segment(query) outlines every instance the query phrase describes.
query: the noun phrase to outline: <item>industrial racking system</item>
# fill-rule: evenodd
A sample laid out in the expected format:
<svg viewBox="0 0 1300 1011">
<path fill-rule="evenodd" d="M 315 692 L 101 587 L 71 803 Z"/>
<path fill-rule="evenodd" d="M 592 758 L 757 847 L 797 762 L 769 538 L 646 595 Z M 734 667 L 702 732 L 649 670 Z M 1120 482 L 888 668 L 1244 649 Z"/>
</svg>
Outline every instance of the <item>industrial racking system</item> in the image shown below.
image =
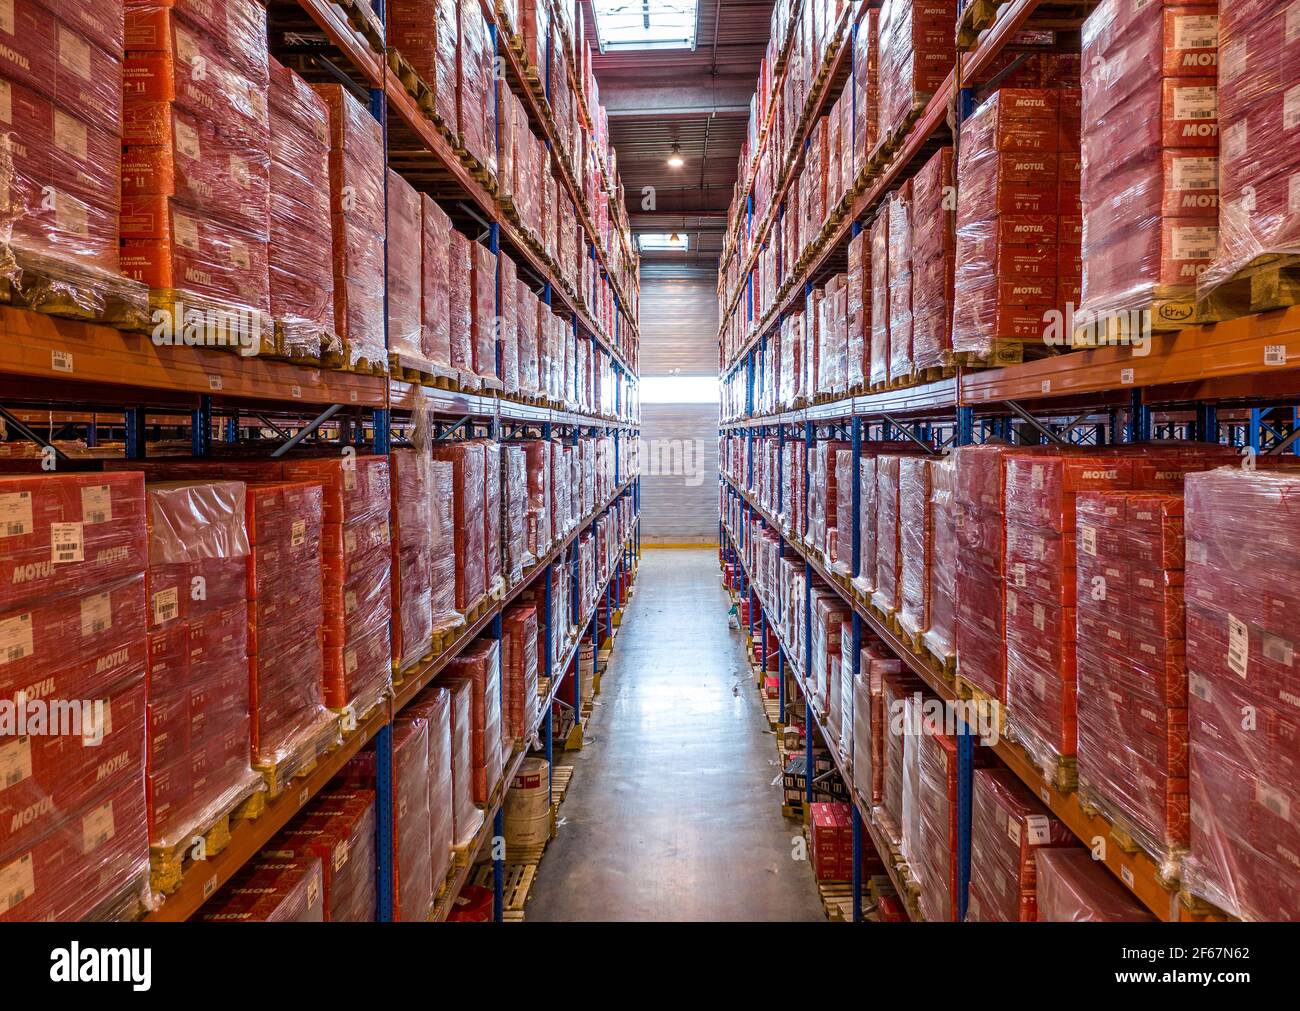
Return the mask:
<svg viewBox="0 0 1300 1011">
<path fill-rule="evenodd" d="M 814 288 L 845 267 L 848 243 L 886 196 L 914 174 L 977 105 L 996 58 L 1017 49 L 1013 38 L 1024 29 L 1057 30 L 1059 43 L 1071 45 L 1089 5 L 1013 0 L 1001 4 L 970 0 L 959 13 L 957 66 L 906 129 L 869 160 L 854 185 L 760 317 L 754 314 L 755 272 L 768 233 L 785 209 L 782 200 L 817 117 L 850 80 L 853 31 L 870 4 L 851 4 L 838 24 L 788 152 L 780 165 L 770 214 L 758 220 L 753 214 L 754 164 L 769 135 L 766 124 L 742 178 L 736 205 L 742 209 L 727 237 L 722 258 L 720 348 L 730 310 L 744 311 L 749 335 L 733 355 L 719 354 L 723 383 L 736 383 L 744 409 L 721 418 L 720 438 L 738 437 L 750 463 L 756 436 L 811 445 L 827 436 L 850 442 L 855 457 L 872 440 L 904 440 L 935 456 L 994 437 L 1013 443 L 1094 446 L 1155 440 L 1191 440 L 1239 447 L 1243 455 L 1300 451 L 1300 305 L 1151 336 L 1147 348 L 1099 346 L 1000 368 L 979 369 L 958 364 L 935 382 L 812 400 L 799 408 L 764 414 L 754 411 L 767 337 L 787 315 L 800 313 Z M 853 614 L 853 675 L 857 678 L 863 627 L 878 635 L 933 694 L 950 703 L 960 699 L 954 679 L 928 652 L 917 652 L 845 578 L 833 573 L 817 551 L 760 506 L 751 488 L 723 472 L 719 534 L 724 564 L 736 565 L 740 596 L 749 600 L 750 640 L 764 670 L 772 603 L 757 598 L 748 570 L 748 528 L 754 518 L 779 536 L 781 556 L 803 559 L 807 593 L 815 575 L 842 598 Z M 1003 738 L 991 749 L 1088 848 L 1105 839 L 1103 864 L 1160 920 L 1225 919 L 1226 914 L 1179 890 L 1144 852 L 1118 844 L 1110 822 L 1044 776 L 1020 746 Z M 912 918 L 920 914 L 895 866 L 898 856 L 852 787 L 852 772 L 832 745 L 829 750 L 853 796 L 854 920 L 861 919 L 861 853 L 865 837 L 876 845 Z M 973 734 L 958 735 L 958 827 L 959 895 L 969 881 Z M 785 722 L 787 666 L 802 689 L 811 657 L 792 656 L 778 631 L 781 717 Z M 857 575 L 859 490 L 855 480 L 852 497 L 853 575 Z M 824 726 L 824 719 L 803 692 L 806 727 Z M 778 102 L 785 55 L 774 68 L 770 109 Z M 737 504 L 745 525 L 734 531 L 726 522 L 729 502 Z M 736 268 L 734 290 L 725 290 L 728 262 Z M 813 775 L 810 746 L 806 782 L 811 802 Z"/>
<path fill-rule="evenodd" d="M 377 753 L 376 828 L 378 919 L 392 919 L 393 846 L 392 727 L 397 714 L 479 634 L 500 636 L 503 611 L 540 575 L 545 574 L 545 629 L 539 640 L 542 679 L 541 718 L 524 740 L 541 736 L 548 761 L 552 754 L 552 703 L 568 694 L 580 729 L 580 644 L 588 635 L 597 646 L 611 635 L 599 614 L 615 615 L 615 589 L 631 582 L 640 552 L 640 476 L 620 473 L 618 446 L 638 437 L 636 292 L 611 270 L 577 176 L 558 143 L 549 105 L 550 71 L 525 66 L 491 0 L 481 2 L 494 52 L 512 91 L 522 98 L 533 131 L 548 144 L 562 191 L 591 241 L 593 291 L 582 292 L 534 242 L 513 225 L 483 180 L 476 177 L 397 76 L 395 51 L 386 48 L 381 0 L 372 3 L 374 19 L 363 6 L 326 0 L 273 0 L 267 5 L 271 48 L 310 80 L 343 82 L 368 98 L 371 113 L 381 122 L 388 165 L 440 202 L 471 237 L 513 257 L 523 278 L 557 314 L 568 317 L 573 340 L 588 340 L 619 376 L 613 415 L 582 415 L 538 402 L 463 392 L 446 383 L 426 386 L 378 375 L 305 365 L 201 347 L 157 345 L 147 334 L 0 305 L 0 329 L 8 348 L 0 366 L 0 415 L 9 431 L 62 458 L 54 439 L 75 432 L 92 449 L 120 435 L 127 459 L 147 459 L 150 443 L 184 434 L 196 459 L 210 455 L 215 440 L 278 456 L 303 441 L 383 454 L 404 443 L 420 412 L 430 417 L 436 438 L 577 438 L 581 435 L 609 435 L 615 442 L 615 492 L 525 573 L 523 580 L 488 605 L 434 658 L 396 682 L 391 695 L 344 733 L 342 743 L 272 801 L 258 819 L 236 822 L 223 852 L 187 868 L 180 885 L 147 918 L 169 921 L 188 919 L 326 785 L 351 757 L 373 740 Z M 623 497 L 633 502 L 633 528 L 591 611 L 579 615 L 577 597 L 570 620 L 579 631 L 552 668 L 553 626 L 549 576 L 558 565 L 579 566 L 572 544 Z M 470 858 L 487 835 L 501 835 L 504 794 L 528 751 L 517 748 L 492 798 Z M 457 863 L 433 915 L 444 918 L 473 866 Z M 603 331 L 590 309 L 607 285 L 615 307 L 613 333 Z M 494 861 L 495 919 L 502 920 L 503 862 Z M 618 194 L 602 161 L 600 178 L 608 195 Z M 626 238 L 614 228 L 627 262 L 632 263 Z"/>
</svg>

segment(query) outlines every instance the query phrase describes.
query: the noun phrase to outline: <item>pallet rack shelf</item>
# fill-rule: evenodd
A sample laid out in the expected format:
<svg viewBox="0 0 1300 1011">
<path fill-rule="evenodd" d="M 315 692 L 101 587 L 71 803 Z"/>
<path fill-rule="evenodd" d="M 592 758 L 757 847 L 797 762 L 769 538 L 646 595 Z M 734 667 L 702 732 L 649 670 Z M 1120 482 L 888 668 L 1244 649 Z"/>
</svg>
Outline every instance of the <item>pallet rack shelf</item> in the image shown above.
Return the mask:
<svg viewBox="0 0 1300 1011">
<path fill-rule="evenodd" d="M 1167 921 L 1200 921 L 1226 918 L 1221 912 L 1182 895 L 1175 884 L 1165 881 L 1157 864 L 1140 850 L 1126 850 L 1109 821 L 1099 814 L 1086 810 L 1075 793 L 1062 792 L 1038 769 L 1019 745 L 1000 736 L 991 749 L 1077 837 L 1082 845 L 1101 852 L 1104 865 L 1159 919 Z M 743 502 L 746 510 L 780 536 L 783 553 L 787 550 L 805 562 L 807 572 L 836 592 L 853 613 L 856 621 L 869 627 L 936 697 L 952 704 L 960 700 L 954 684 L 931 655 L 917 653 L 855 592 L 850 583 L 829 570 L 816 552 L 799 543 L 734 480 L 724 477 L 724 487 Z M 755 592 L 745 558 L 745 538 L 724 526 L 731 539 L 732 558 L 744 574 L 743 592 Z M 825 727 L 804 690 L 802 666 L 791 660 L 813 723 Z M 762 636 L 771 610 L 765 609 L 755 622 L 756 609 L 751 607 L 751 637 Z M 851 769 L 845 769 L 834 747 L 829 748 L 852 792 Z M 853 792 L 857 818 L 871 822 L 871 811 L 863 811 L 859 798 Z M 891 863 L 887 852 L 881 852 L 886 864 Z"/>
</svg>

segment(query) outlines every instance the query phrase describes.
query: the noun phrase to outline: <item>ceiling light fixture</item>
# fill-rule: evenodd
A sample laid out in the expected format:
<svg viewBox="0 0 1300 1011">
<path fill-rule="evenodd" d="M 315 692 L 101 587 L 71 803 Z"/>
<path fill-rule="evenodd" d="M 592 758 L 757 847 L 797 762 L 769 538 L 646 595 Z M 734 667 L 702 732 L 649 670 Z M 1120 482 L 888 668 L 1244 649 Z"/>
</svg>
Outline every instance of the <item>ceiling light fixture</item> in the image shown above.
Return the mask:
<svg viewBox="0 0 1300 1011">
<path fill-rule="evenodd" d="M 682 167 L 684 163 L 679 144 L 673 142 L 670 154 L 667 160 L 667 165 L 674 169 Z"/>
</svg>

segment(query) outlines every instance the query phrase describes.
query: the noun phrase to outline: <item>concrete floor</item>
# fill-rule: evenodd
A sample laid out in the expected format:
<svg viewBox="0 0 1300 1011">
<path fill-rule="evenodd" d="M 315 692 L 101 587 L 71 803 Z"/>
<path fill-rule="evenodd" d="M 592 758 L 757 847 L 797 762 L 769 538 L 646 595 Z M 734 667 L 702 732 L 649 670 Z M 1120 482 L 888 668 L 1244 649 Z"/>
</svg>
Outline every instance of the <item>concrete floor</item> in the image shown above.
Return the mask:
<svg viewBox="0 0 1300 1011">
<path fill-rule="evenodd" d="M 782 818 L 776 747 L 746 665 L 743 637 L 728 626 L 728 598 L 721 585 L 716 550 L 645 550 L 634 596 L 626 615 L 581 749 L 559 759 L 576 767 L 572 784 L 560 811 L 561 827 L 546 852 L 526 912 L 527 921 L 825 921 L 808 861 L 794 859 L 799 823 Z"/>
</svg>

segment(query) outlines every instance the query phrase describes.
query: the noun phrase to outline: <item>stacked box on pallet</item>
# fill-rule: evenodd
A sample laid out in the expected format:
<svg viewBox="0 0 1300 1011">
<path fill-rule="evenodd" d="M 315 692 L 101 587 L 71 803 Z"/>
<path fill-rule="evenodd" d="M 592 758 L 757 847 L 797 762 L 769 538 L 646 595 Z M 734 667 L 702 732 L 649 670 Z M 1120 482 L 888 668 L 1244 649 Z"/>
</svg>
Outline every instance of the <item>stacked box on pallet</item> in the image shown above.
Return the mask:
<svg viewBox="0 0 1300 1011">
<path fill-rule="evenodd" d="M 504 692 L 503 725 L 503 740 L 513 742 L 528 741 L 539 720 L 538 705 L 538 609 L 532 605 L 514 605 L 504 613 L 501 649 L 501 663 Z"/>
<path fill-rule="evenodd" d="M 449 232 L 448 273 L 448 306 L 450 345 L 449 366 L 460 374 L 462 385 L 470 386 L 474 369 L 472 332 L 473 328 L 473 296 L 472 279 L 473 265 L 472 242 L 453 227 Z"/>
<path fill-rule="evenodd" d="M 249 577 L 249 639 L 252 754 L 255 766 L 273 774 L 278 789 L 307 764 L 337 735 L 337 723 L 324 706 L 323 681 L 322 485 L 308 482 L 259 482 L 246 485 L 246 521 L 251 550 Z"/>
<path fill-rule="evenodd" d="M 471 360 L 473 373 L 484 386 L 496 389 L 500 387 L 496 357 L 498 328 L 496 304 L 497 278 L 497 258 L 485 244 L 470 242 L 471 274 L 470 278 L 471 338 Z"/>
<path fill-rule="evenodd" d="M 293 858 L 259 854 L 242 867 L 199 911 L 198 918 L 203 922 L 323 922 L 325 911 L 323 894 L 325 861 L 315 855 Z"/>
<path fill-rule="evenodd" d="M 868 380 L 873 387 L 885 384 L 889 381 L 890 345 L 890 322 L 891 300 L 889 285 L 890 219 L 889 204 L 877 214 L 870 228 L 869 253 L 863 251 L 870 264 L 870 285 L 871 295 L 869 315 L 870 324 Z"/>
<path fill-rule="evenodd" d="M 497 295 L 500 310 L 495 329 L 495 338 L 500 366 L 500 377 L 503 393 L 516 396 L 520 391 L 520 370 L 518 332 L 517 271 L 515 263 L 510 257 L 502 253 L 499 258 L 499 282 Z"/>
<path fill-rule="evenodd" d="M 442 371 L 450 370 L 452 341 L 450 312 L 449 267 L 451 226 L 448 216 L 427 194 L 421 194 L 421 320 L 422 324 L 421 353 L 426 362 Z"/>
<path fill-rule="evenodd" d="M 1127 889 L 1094 858 L 1090 850 L 1074 846 L 1040 848 L 1034 855 L 1037 875 L 1037 922 L 1150 922 L 1156 918 L 1136 902 Z"/>
<path fill-rule="evenodd" d="M 1197 279 L 1216 252 L 1219 208 L 1217 96 L 1218 2 L 1134 5 L 1107 0 L 1086 20 L 1083 37 L 1084 75 L 1082 80 L 1084 261 L 1083 324 L 1092 322 L 1094 340 L 1107 337 L 1110 317 L 1151 308 L 1154 324 L 1179 324 L 1189 317 Z M 1115 318 L 1116 337 L 1129 319 Z"/>
<path fill-rule="evenodd" d="M 175 336 L 199 314 L 230 313 L 234 327 L 207 326 L 206 342 L 238 344 L 237 350 L 255 354 L 270 347 L 269 217 L 270 213 L 269 67 L 265 39 L 266 12 L 251 0 L 236 0 L 219 22 L 205 6 L 192 2 L 127 5 L 125 77 L 122 140 L 121 264 L 125 274 L 149 286 L 152 309 L 170 315 Z M 101 88 L 112 79 L 100 76 L 117 60 L 91 49 L 88 69 Z M 95 156 L 98 164 L 113 164 L 107 151 Z"/>
<path fill-rule="evenodd" d="M 954 25 L 956 21 L 956 0 L 885 0 L 879 15 L 879 39 L 880 134 L 883 138 L 895 135 L 944 83 L 955 64 Z"/>
<path fill-rule="evenodd" d="M 1077 498 L 1077 645 L 1078 767 L 1079 792 L 1171 872 L 1175 853 L 1186 848 L 1189 838 L 1187 723 L 1183 588 L 1183 499 L 1180 493 L 1086 493 Z"/>
<path fill-rule="evenodd" d="M 929 511 L 931 531 L 930 550 L 926 572 L 928 613 L 922 637 L 925 645 L 932 655 L 945 664 L 956 656 L 957 580 L 959 549 L 955 489 L 957 463 L 950 455 L 941 459 L 929 461 Z"/>
<path fill-rule="evenodd" d="M 853 74 L 855 123 L 854 127 L 855 149 L 863 160 L 876 148 L 880 122 L 879 43 L 879 9 L 871 8 L 860 22 L 854 37 Z"/>
<path fill-rule="evenodd" d="M 949 364 L 952 350 L 952 313 L 954 289 L 955 209 L 953 182 L 953 148 L 945 146 L 936 152 L 912 180 L 912 367 L 920 371 Z"/>
<path fill-rule="evenodd" d="M 440 442 L 433 447 L 434 460 L 452 464 L 451 498 L 453 523 L 450 530 L 444 531 L 454 543 L 455 573 L 455 609 L 467 618 L 470 610 L 481 601 L 487 592 L 485 535 L 487 523 L 485 516 L 486 462 L 484 443 L 475 441 L 460 442 Z"/>
<path fill-rule="evenodd" d="M 1055 770 L 1063 759 L 1073 759 L 1076 753 L 1077 617 L 1075 545 L 1078 495 L 1084 492 L 1127 489 L 1133 485 L 1132 457 L 1053 453 L 1013 454 L 1007 459 L 1005 493 L 1006 519 L 1006 579 L 1005 602 L 1007 674 L 1006 691 L 1010 729 L 1043 770 Z"/>
<path fill-rule="evenodd" d="M 78 700 L 68 724 L 45 734 L 15 734 L 0 745 L 0 877 L 0 920 L 80 920 L 132 916 L 138 909 L 149 869 L 146 805 L 146 670 L 145 573 L 147 562 L 144 485 L 139 473 L 0 477 L 0 507 L 5 535 L 0 556 L 0 698 L 14 701 L 13 717 L 36 720 L 39 703 Z"/>
<path fill-rule="evenodd" d="M 832 661 L 838 661 L 841 650 L 840 632 L 842 623 L 850 617 L 847 605 L 832 591 L 814 585 L 811 594 L 811 621 L 812 669 L 805 674 L 809 692 L 815 698 L 818 708 L 825 712 L 828 699 Z"/>
<path fill-rule="evenodd" d="M 837 882 L 850 881 L 853 876 L 852 811 L 850 804 L 840 802 L 823 802 L 810 804 L 809 809 L 810 858 L 816 879 L 820 882 Z"/>
<path fill-rule="evenodd" d="M 885 680 L 887 676 L 899 676 L 903 673 L 901 661 L 880 641 L 865 643 L 860 655 L 859 672 L 853 684 L 852 697 L 852 756 L 853 784 L 859 798 L 871 808 L 883 801 L 885 739 L 889 732 L 888 715 L 885 708 Z"/>
<path fill-rule="evenodd" d="M 897 847 L 901 846 L 906 816 L 909 812 L 904 809 L 904 787 L 908 767 L 914 763 L 916 742 L 913 735 L 902 732 L 909 725 L 908 716 L 924 684 L 910 673 L 886 671 L 883 675 L 882 703 L 884 719 L 878 732 L 882 740 L 882 771 L 880 775 L 880 809 L 877 813 L 877 819 L 889 841 Z"/>
<path fill-rule="evenodd" d="M 375 867 L 375 794 L 373 790 L 350 787 L 345 784 L 330 789 L 316 798 L 305 812 L 278 833 L 262 853 L 262 859 L 305 859 L 312 855 L 322 861 L 323 874 L 324 920 L 328 922 L 374 922 L 377 917 L 377 897 Z"/>
<path fill-rule="evenodd" d="M 1059 292 L 1072 293 L 1078 256 L 1079 215 L 1076 207 L 1062 207 L 1063 182 L 1070 183 L 1077 150 L 1077 111 L 1063 115 L 1078 93 L 1062 89 L 1002 89 L 994 93 L 963 123 L 957 177 L 962 181 L 957 206 L 953 349 L 999 360 L 1019 361 L 1025 344 L 1044 340 L 1051 316 L 1063 303 Z"/>
<path fill-rule="evenodd" d="M 1300 42 L 1294 5 L 1261 2 L 1221 3 L 1219 47 L 1219 99 L 1220 175 L 1218 248 L 1213 264 L 1201 275 L 1199 289 L 1202 297 L 1252 264 L 1268 262 L 1268 257 L 1300 255 L 1300 124 L 1295 112 L 1296 89 L 1300 82 Z M 1296 301 L 1295 282 L 1269 275 L 1251 281 L 1250 304 L 1273 307 Z M 1245 311 L 1244 299 L 1227 294 L 1222 308 L 1235 315 Z"/>
<path fill-rule="evenodd" d="M 482 442 L 484 453 L 485 480 L 484 509 L 485 581 L 489 593 L 499 595 L 505 585 L 503 562 L 502 527 L 503 479 L 502 466 L 502 444 L 492 441 Z"/>
<path fill-rule="evenodd" d="M 433 502 L 430 485 L 432 467 L 448 468 L 446 463 L 434 463 L 418 450 L 400 447 L 390 454 L 390 467 L 392 535 L 392 564 L 390 578 L 392 605 L 392 653 L 395 669 L 400 671 L 410 669 L 431 651 L 433 636 Z"/>
<path fill-rule="evenodd" d="M 1293 667 L 1295 586 L 1300 557 L 1292 524 L 1285 522 L 1300 485 L 1295 472 L 1255 472 L 1226 468 L 1186 477 L 1186 647 L 1189 705 L 1191 823 L 1190 852 L 1183 862 L 1183 881 L 1188 890 L 1234 915 L 1251 920 L 1288 920 L 1300 915 L 1300 893 L 1292 857 L 1300 848 L 1295 818 L 1300 750 L 1295 710 L 1296 680 Z"/>
<path fill-rule="evenodd" d="M 540 302 L 522 278 L 516 278 L 516 328 L 520 377 L 520 390 L 525 396 L 534 397 L 540 393 L 540 384 L 538 353 L 538 318 Z"/>
<path fill-rule="evenodd" d="M 439 898 L 452 865 L 452 848 L 456 840 L 455 794 L 453 780 L 453 746 L 452 693 L 446 686 L 436 685 L 424 690 L 404 711 L 404 715 L 424 717 L 428 724 L 428 797 L 427 806 L 430 822 L 430 869 L 432 894 L 435 900 Z"/>
<path fill-rule="evenodd" d="M 452 682 L 463 680 L 469 683 L 471 691 L 470 726 L 471 759 L 467 771 L 470 776 L 472 801 L 481 808 L 487 806 L 502 776 L 503 767 L 501 746 L 502 728 L 501 658 L 499 642 L 489 639 L 479 639 L 469 645 L 448 667 Z"/>
<path fill-rule="evenodd" d="M 934 553 L 934 519 L 931 507 L 931 486 L 933 463 L 929 458 L 915 455 L 899 457 L 898 509 L 899 513 L 899 624 L 908 635 L 918 639 L 930 626 L 930 579 Z"/>
<path fill-rule="evenodd" d="M 875 552 L 874 589 L 871 596 L 872 605 L 890 615 L 899 612 L 902 600 L 902 573 L 901 532 L 904 525 L 900 516 L 900 482 L 902 457 L 894 454 L 883 454 L 875 458 L 876 486 L 874 508 L 876 527 L 874 532 Z"/>
<path fill-rule="evenodd" d="M 351 367 L 363 365 L 387 368 L 384 334 L 384 250 L 386 229 L 385 190 L 385 160 L 382 129 L 377 119 L 340 84 L 318 84 L 312 86 L 328 107 L 330 126 L 330 189 L 334 278 L 335 328 L 345 343 L 345 363 Z"/>
<path fill-rule="evenodd" d="M 338 343 L 334 330 L 333 269 L 331 250 L 323 240 L 331 231 L 331 210 L 329 192 L 329 133 L 327 108 L 302 78 L 273 59 L 270 63 L 269 107 L 270 125 L 270 212 L 269 279 L 270 310 L 277 327 L 277 351 L 292 357 L 318 358 L 323 352 L 337 353 Z"/>
<path fill-rule="evenodd" d="M 456 0 L 388 0 L 386 24 L 389 41 L 411 65 L 433 94 L 433 112 L 454 138 L 459 132 L 457 93 L 458 16 Z"/>
<path fill-rule="evenodd" d="M 838 498 L 836 464 L 838 452 L 849 451 L 849 443 L 827 440 L 815 444 L 810 460 L 809 474 L 808 533 L 806 542 L 825 557 L 829 556 L 828 545 L 828 531 L 836 527 Z"/>
<path fill-rule="evenodd" d="M 903 728 L 918 753 L 909 779 L 914 815 L 905 818 L 906 851 L 911 874 L 921 886 L 919 904 L 926 921 L 957 921 L 961 907 L 958 883 L 958 737 L 945 733 L 917 710 L 917 723 Z"/>
<path fill-rule="evenodd" d="M 1014 772 L 1003 767 L 975 769 L 972 784 L 971 849 L 967 922 L 1035 922 L 1038 918 L 1036 853 L 1040 848 L 1078 846 L 1071 831 L 1045 808 Z"/>
<path fill-rule="evenodd" d="M 496 175 L 495 132 L 490 125 L 495 123 L 493 104 L 494 89 L 492 83 L 495 77 L 487 20 L 481 7 L 477 4 L 461 2 L 458 6 L 457 83 L 456 89 L 459 144 L 491 177 Z"/>
<path fill-rule="evenodd" d="M 476 804 L 474 778 L 474 686 L 469 676 L 447 678 L 445 686 L 449 693 L 450 761 L 451 772 L 452 846 L 457 849 L 468 846 L 483 823 L 484 815 Z"/>
<path fill-rule="evenodd" d="M 913 302 L 914 280 L 912 238 L 913 221 L 912 198 L 912 179 L 908 178 L 890 197 L 888 207 L 889 216 L 887 266 L 888 290 L 888 379 L 893 383 L 908 379 L 913 371 L 912 348 L 914 323 Z"/>
<path fill-rule="evenodd" d="M 391 546 L 388 513 L 391 506 L 390 478 L 386 456 L 359 456 L 343 458 L 290 460 L 282 466 L 287 480 L 315 481 L 321 484 L 323 517 L 321 563 L 324 611 L 324 699 L 330 709 L 350 709 L 357 718 L 372 710 L 391 685 L 391 644 L 389 639 Z"/>
<path fill-rule="evenodd" d="M 411 367 L 416 367 L 423 356 L 422 275 L 422 231 L 423 227 L 421 195 L 401 176 L 390 168 L 387 172 L 387 317 L 388 351 L 414 361 Z"/>
<path fill-rule="evenodd" d="M 240 481 L 150 485 L 146 489 L 149 548 L 148 592 L 147 741 L 149 835 L 151 844 L 171 850 L 203 832 L 261 782 L 250 766 L 247 583 L 249 544 L 245 523 L 245 485 Z M 157 882 L 168 891 L 175 881 Z"/>
</svg>

